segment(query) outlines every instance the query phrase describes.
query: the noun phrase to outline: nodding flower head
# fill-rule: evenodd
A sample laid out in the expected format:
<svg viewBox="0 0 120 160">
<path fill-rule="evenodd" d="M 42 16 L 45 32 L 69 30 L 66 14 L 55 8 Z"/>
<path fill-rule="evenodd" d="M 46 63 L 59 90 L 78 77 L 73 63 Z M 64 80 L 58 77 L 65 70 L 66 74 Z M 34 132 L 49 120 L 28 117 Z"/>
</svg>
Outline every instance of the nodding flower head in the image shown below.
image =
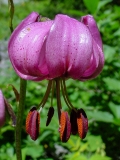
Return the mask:
<svg viewBox="0 0 120 160">
<path fill-rule="evenodd" d="M 1 90 L 0 91 L 0 127 L 2 127 L 4 125 L 5 121 L 5 103 L 3 94 Z"/>
<path fill-rule="evenodd" d="M 45 79 L 54 79 L 59 77 L 63 77 L 81 80 L 85 80 L 95 78 L 101 71 L 103 67 L 104 63 L 104 58 L 102 48 L 102 43 L 99 31 L 96 24 L 94 18 L 90 15 L 85 16 L 81 18 L 81 21 L 76 20 L 65 15 L 60 14 L 56 15 L 54 20 L 50 20 L 46 19 L 43 23 L 38 21 L 42 19 L 37 12 L 32 12 L 29 16 L 22 21 L 14 31 L 11 36 L 8 45 L 8 51 L 11 62 L 17 74 L 22 78 L 28 80 L 32 80 L 39 81 Z"/>
<path fill-rule="evenodd" d="M 78 110 L 74 108 L 69 99 L 67 93 L 66 89 L 65 80 L 70 78 L 75 79 L 82 81 L 92 79 L 98 76 L 102 70 L 104 63 L 104 56 L 102 46 L 102 42 L 98 28 L 94 19 L 91 15 L 82 16 L 80 21 L 79 21 L 66 15 L 59 14 L 55 16 L 54 21 L 46 18 L 44 22 L 37 12 L 33 12 L 21 22 L 14 31 L 11 36 L 8 45 L 8 51 L 11 62 L 17 74 L 22 78 L 26 80 L 40 81 L 46 79 L 49 81 L 47 89 L 44 97 L 40 104 L 37 106 L 36 110 L 31 110 L 27 118 L 26 122 L 27 127 L 27 131 L 30 135 L 32 139 L 36 140 L 38 136 L 38 132 L 39 118 L 37 110 L 39 108 L 43 108 L 51 91 L 52 91 L 51 106 L 48 112 L 46 126 L 48 126 L 53 116 L 54 112 L 52 101 L 54 96 L 55 86 L 56 88 L 56 93 L 58 114 L 60 127 L 59 126 L 60 138 L 65 143 L 69 138 L 70 134 L 74 134 L 78 133 L 81 138 L 85 138 L 88 128 L 88 122 L 87 117 L 85 113 L 82 109 Z M 65 101 L 67 105 L 71 111 L 70 119 L 68 113 L 62 110 L 60 95 L 60 91 L 61 90 Z M 30 130 L 31 127 L 34 130 Z"/>
</svg>

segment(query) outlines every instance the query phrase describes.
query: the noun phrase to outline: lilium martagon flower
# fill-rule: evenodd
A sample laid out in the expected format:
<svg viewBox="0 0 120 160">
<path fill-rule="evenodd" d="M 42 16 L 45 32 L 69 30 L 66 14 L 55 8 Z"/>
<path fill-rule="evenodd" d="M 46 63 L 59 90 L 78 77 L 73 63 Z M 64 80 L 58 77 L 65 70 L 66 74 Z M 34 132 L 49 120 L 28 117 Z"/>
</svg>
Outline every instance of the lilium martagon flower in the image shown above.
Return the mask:
<svg viewBox="0 0 120 160">
<path fill-rule="evenodd" d="M 27 131 L 35 141 L 38 136 L 38 130 L 37 125 L 39 125 L 39 118 L 38 113 L 40 113 L 46 102 L 50 93 L 53 95 L 56 87 L 57 111 L 58 109 L 59 127 L 60 137 L 61 141 L 66 142 L 69 138 L 71 134 L 76 134 L 78 133 L 81 138 L 85 138 L 88 128 L 88 120 L 84 110 L 74 108 L 69 99 L 67 93 L 66 85 L 65 83 L 67 79 L 71 78 L 75 80 L 84 81 L 95 78 L 99 75 L 103 68 L 104 64 L 104 58 L 102 42 L 98 28 L 93 16 L 89 15 L 83 16 L 79 21 L 66 15 L 59 14 L 55 16 L 55 20 L 46 19 L 42 22 L 42 18 L 37 12 L 33 12 L 25 18 L 17 27 L 13 32 L 9 40 L 8 49 L 9 57 L 14 69 L 18 75 L 20 77 L 26 80 L 39 81 L 48 80 L 48 84 L 46 92 L 40 104 L 34 110 L 30 110 L 30 114 L 27 119 Z M 67 112 L 62 110 L 62 106 L 60 96 L 60 90 L 68 107 L 71 111 L 70 118 Z M 52 118 L 54 113 L 54 109 L 52 104 L 48 112 L 46 126 L 48 126 Z M 30 131 L 29 129 L 32 125 L 34 132 Z M 51 102 L 53 98 L 55 96 L 51 96 Z"/>
</svg>

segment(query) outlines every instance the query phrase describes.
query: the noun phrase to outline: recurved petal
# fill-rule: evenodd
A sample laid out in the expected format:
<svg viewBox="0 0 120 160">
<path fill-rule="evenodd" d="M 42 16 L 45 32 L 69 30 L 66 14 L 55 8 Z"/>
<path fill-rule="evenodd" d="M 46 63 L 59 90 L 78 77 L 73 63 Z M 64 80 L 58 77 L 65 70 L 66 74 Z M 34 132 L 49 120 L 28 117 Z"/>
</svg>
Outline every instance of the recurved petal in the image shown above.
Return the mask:
<svg viewBox="0 0 120 160">
<path fill-rule="evenodd" d="M 48 21 L 44 22 L 36 22 L 29 25 L 28 25 L 20 31 L 19 30 L 19 34 L 14 38 L 14 41 L 12 41 L 10 46 L 8 49 L 10 59 L 15 70 L 20 77 L 24 79 L 31 80 L 42 80 L 46 78 L 48 73 L 48 70 L 46 65 L 45 54 L 45 49 L 43 48 L 43 44 L 46 38 L 48 32 L 52 24 L 52 21 Z"/>
<path fill-rule="evenodd" d="M 85 71 L 81 78 L 81 80 L 83 80 L 84 82 L 84 80 L 96 78 L 100 73 L 102 71 L 104 64 L 104 55 L 102 50 L 93 39 L 93 57 L 91 61 L 90 67 Z"/>
<path fill-rule="evenodd" d="M 0 91 L 0 127 L 2 127 L 4 125 L 5 121 L 5 103 L 3 94 L 1 90 Z"/>
<path fill-rule="evenodd" d="M 84 110 L 83 109 L 79 109 L 77 115 L 77 119 L 78 129 L 78 133 L 81 139 L 84 139 L 85 138 L 88 131 L 88 121 L 87 116 Z"/>
<path fill-rule="evenodd" d="M 11 36 L 8 43 L 8 51 L 10 48 L 12 44 L 13 46 L 14 41 L 23 28 L 30 24 L 38 21 L 40 17 L 38 13 L 34 12 L 33 12 L 25 18 L 15 29 L 11 35 Z"/>
<path fill-rule="evenodd" d="M 89 29 L 91 33 L 93 38 L 97 44 L 98 44 L 101 49 L 102 49 L 102 42 L 99 30 L 95 21 L 92 15 L 87 15 L 82 17 L 81 18 L 81 22 L 85 24 Z"/>
<path fill-rule="evenodd" d="M 19 32 L 25 27 L 30 24 L 35 22 L 39 22 L 38 21 L 40 18 L 39 14 L 37 12 L 33 12 L 29 15 L 16 27 L 9 40 L 8 47 L 9 48 L 11 44 L 14 39 L 14 37 L 15 39 L 17 35 L 18 37 Z"/>
<path fill-rule="evenodd" d="M 40 18 L 38 13 L 34 12 L 33 12 L 25 18 L 15 29 L 11 35 L 11 36 L 8 43 L 8 51 L 9 57 L 14 68 L 16 72 L 20 77 L 25 79 L 25 78 L 28 76 L 23 74 L 16 68 L 15 64 L 16 65 L 14 62 L 14 57 L 16 57 L 17 53 L 16 51 L 14 54 L 14 48 L 16 48 L 16 43 L 15 45 L 16 41 L 16 38 L 19 44 L 19 39 L 17 39 L 17 38 L 19 34 L 23 28 L 30 24 L 38 21 L 39 19 Z M 21 55 L 18 56 L 21 57 Z M 21 47 L 20 45 L 19 47 Z"/>
<path fill-rule="evenodd" d="M 46 60 L 50 74 L 50 78 L 53 78 L 66 74 L 74 79 L 79 79 L 80 77 L 87 68 L 91 57 L 92 51 L 92 37 L 88 29 L 85 25 L 78 21 L 65 15 L 57 15 L 55 18 L 54 22 L 48 35 L 48 37 L 46 41 Z"/>
</svg>

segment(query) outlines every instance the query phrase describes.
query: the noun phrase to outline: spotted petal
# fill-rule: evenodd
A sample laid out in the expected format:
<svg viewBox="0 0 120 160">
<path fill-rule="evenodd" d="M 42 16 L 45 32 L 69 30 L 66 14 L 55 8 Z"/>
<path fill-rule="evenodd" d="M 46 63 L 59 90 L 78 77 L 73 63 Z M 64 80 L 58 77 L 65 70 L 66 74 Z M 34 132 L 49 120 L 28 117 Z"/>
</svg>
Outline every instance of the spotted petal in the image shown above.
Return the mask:
<svg viewBox="0 0 120 160">
<path fill-rule="evenodd" d="M 99 30 L 98 29 L 97 25 L 93 17 L 94 16 L 88 15 L 81 17 L 81 22 L 87 26 L 91 33 L 93 38 L 97 44 L 98 44 L 101 49 L 102 49 L 102 42 Z"/>
<path fill-rule="evenodd" d="M 92 79 L 98 76 L 102 70 L 104 65 L 104 55 L 102 50 L 103 46 L 102 47 L 102 42 L 99 30 L 98 29 L 97 25 L 93 17 L 94 16 L 88 15 L 87 16 L 83 16 L 81 19 L 81 22 L 87 26 L 92 36 L 93 40 L 92 39 L 93 43 L 93 49 L 90 63 L 88 68 L 83 74 L 81 78 L 81 80 Z"/>
<path fill-rule="evenodd" d="M 85 71 L 88 67 L 89 62 L 91 58 L 92 50 L 92 38 L 88 28 L 85 25 L 78 21 L 65 15 L 57 15 L 51 28 L 46 41 L 46 60 L 50 75 L 48 75 L 52 78 L 53 78 L 61 76 L 65 74 L 74 79 L 80 79 L 81 76 Z"/>
<path fill-rule="evenodd" d="M 52 21 L 42 22 L 37 22 L 38 18 L 39 17 L 37 13 L 33 12 L 25 19 L 20 24 L 13 33 L 9 41 L 8 50 L 10 59 L 12 63 L 15 70 L 20 77 L 24 79 L 35 80 L 40 80 L 45 79 L 48 73 L 47 67 L 46 65 L 44 49 L 42 49 L 43 44 L 45 40 L 47 33 L 49 30 L 52 24 Z"/>
</svg>

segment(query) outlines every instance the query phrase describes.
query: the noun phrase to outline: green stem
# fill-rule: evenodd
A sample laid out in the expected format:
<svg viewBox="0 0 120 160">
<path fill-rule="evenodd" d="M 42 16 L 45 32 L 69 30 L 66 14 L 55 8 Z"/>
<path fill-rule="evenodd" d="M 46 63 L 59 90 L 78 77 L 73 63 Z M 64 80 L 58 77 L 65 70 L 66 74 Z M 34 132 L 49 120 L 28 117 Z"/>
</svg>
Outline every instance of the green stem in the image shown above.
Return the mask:
<svg viewBox="0 0 120 160">
<path fill-rule="evenodd" d="M 13 26 L 12 22 L 14 14 L 14 5 L 13 0 L 8 0 L 9 11 L 10 15 L 9 26 L 12 34 L 13 30 Z"/>
<path fill-rule="evenodd" d="M 23 116 L 25 103 L 26 91 L 27 81 L 22 79 L 20 79 L 20 96 L 18 109 L 17 114 L 17 119 L 16 128 L 15 135 L 16 149 L 16 154 L 17 160 L 22 160 L 21 145 L 21 132 L 22 128 Z"/>
</svg>

